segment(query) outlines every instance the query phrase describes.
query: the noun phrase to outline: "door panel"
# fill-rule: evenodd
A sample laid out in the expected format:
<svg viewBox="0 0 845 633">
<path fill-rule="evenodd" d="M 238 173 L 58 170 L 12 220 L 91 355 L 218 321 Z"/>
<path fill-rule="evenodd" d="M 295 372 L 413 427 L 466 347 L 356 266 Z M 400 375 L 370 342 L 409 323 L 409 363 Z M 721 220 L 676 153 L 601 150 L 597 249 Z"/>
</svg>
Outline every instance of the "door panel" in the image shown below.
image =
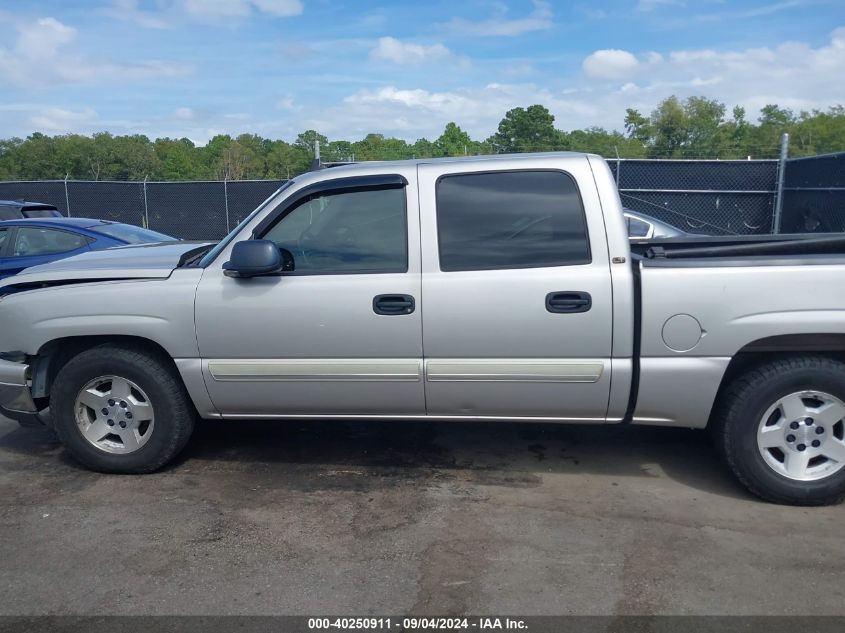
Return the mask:
<svg viewBox="0 0 845 633">
<path fill-rule="evenodd" d="M 421 311 L 398 308 L 382 315 L 375 310 L 377 296 L 421 298 L 419 227 L 415 174 L 409 169 L 404 199 L 407 221 L 402 227 L 408 251 L 406 272 L 322 274 L 321 270 L 368 268 L 379 270 L 397 259 L 395 245 L 383 248 L 371 243 L 385 227 L 344 221 L 331 225 L 352 207 L 322 202 L 303 213 L 288 215 L 293 223 L 284 229 L 285 218 L 266 237 L 293 241 L 280 243 L 302 259 L 304 247 L 309 264 L 305 274 L 236 279 L 224 276 L 221 269 L 225 254 L 206 269 L 197 291 L 196 308 L 197 335 L 206 383 L 213 403 L 222 414 L 233 417 L 265 417 L 299 415 L 422 415 L 425 411 L 422 372 Z M 361 236 L 368 257 L 380 252 L 380 260 L 358 258 L 356 234 Z M 327 209 L 334 215 L 317 219 Z"/>
<path fill-rule="evenodd" d="M 437 188 L 454 168 L 447 165 L 421 165 L 419 169 L 423 254 L 423 344 L 425 356 L 427 412 L 431 415 L 457 415 L 552 418 L 592 421 L 605 421 L 611 376 L 612 299 L 608 257 L 598 199 L 595 190 L 554 189 L 523 198 L 515 196 L 504 174 L 477 181 L 465 189 L 480 200 L 477 222 L 485 226 L 468 229 L 476 243 L 457 250 L 438 245 L 445 232 L 437 224 Z M 545 205 L 555 213 L 557 196 L 587 208 L 580 231 L 559 226 L 539 208 Z M 577 182 L 594 182 L 586 159 L 556 159 L 555 167 L 563 164 Z M 507 218 L 499 217 L 494 207 L 504 199 L 511 200 L 515 210 L 515 228 L 502 231 L 496 225 L 507 227 Z M 541 171 L 550 169 L 548 159 L 538 159 L 537 163 L 520 161 L 520 169 Z M 485 238 L 496 252 L 488 257 L 482 245 Z M 448 270 L 442 270 L 441 252 L 449 253 Z M 572 265 L 549 265 L 531 267 L 535 261 L 543 264 L 573 261 Z M 444 204 L 441 212 L 462 213 L 460 209 Z M 495 270 L 453 270 L 494 265 Z M 501 192 L 482 191 L 492 181 Z M 534 186 L 530 178 L 513 180 Z M 458 219 L 450 218 L 450 222 L 462 230 Z M 459 255 L 471 252 L 462 265 Z M 535 185 L 540 187 L 546 178 L 541 176 Z"/>
</svg>

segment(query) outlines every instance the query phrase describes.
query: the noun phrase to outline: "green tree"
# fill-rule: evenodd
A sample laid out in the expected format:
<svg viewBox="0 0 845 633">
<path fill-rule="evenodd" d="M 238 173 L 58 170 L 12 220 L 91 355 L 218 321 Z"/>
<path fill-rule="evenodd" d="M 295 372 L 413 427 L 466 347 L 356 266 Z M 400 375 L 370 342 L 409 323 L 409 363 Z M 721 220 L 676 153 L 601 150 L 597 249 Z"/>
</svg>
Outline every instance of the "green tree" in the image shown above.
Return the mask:
<svg viewBox="0 0 845 633">
<path fill-rule="evenodd" d="M 200 153 L 192 141 L 186 138 L 177 139 L 161 138 L 153 143 L 154 151 L 160 162 L 160 172 L 154 176 L 166 180 L 199 180 L 213 177 L 202 160 Z"/>
<path fill-rule="evenodd" d="M 89 136 L 74 134 L 51 136 L 36 132 L 25 138 L 0 139 L 0 179 L 59 179 L 63 178 L 135 180 L 160 178 L 171 180 L 267 178 L 284 179 L 308 170 L 313 162 L 315 141 L 319 141 L 325 161 L 384 160 L 491 153 L 556 150 L 566 149 L 597 153 L 608 158 L 670 157 L 679 158 L 765 158 L 778 156 L 781 136 L 785 131 L 791 135 L 790 155 L 798 156 L 845 150 L 845 108 L 840 105 L 825 110 L 795 112 L 772 103 L 763 108 L 753 123 L 742 107 L 733 107 L 730 118 L 725 119 L 726 105 L 697 95 L 682 101 L 673 96 L 661 101 L 648 118 L 632 107 L 626 110 L 623 132 L 595 127 L 564 132 L 555 128 L 553 115 L 542 104 L 509 110 L 499 124 L 496 133 L 484 141 L 474 140 L 455 122 L 448 123 L 440 136 L 433 142 L 423 138 L 412 143 L 372 132 L 360 140 L 330 139 L 314 130 L 303 131 L 293 143 L 250 134 L 214 136 L 205 146 L 196 146 L 189 138 L 152 140 L 142 135 L 114 135 L 102 131 Z"/>
<path fill-rule="evenodd" d="M 353 143 L 351 148 L 356 160 L 399 160 L 411 157 L 411 151 L 405 140 L 387 137 L 381 134 L 368 134 L 360 141 Z"/>
<path fill-rule="evenodd" d="M 410 148 L 412 158 L 426 158 L 435 157 L 437 154 L 437 149 L 434 143 L 424 138 L 420 138 Z"/>
<path fill-rule="evenodd" d="M 556 150 L 563 146 L 559 131 L 554 128 L 554 117 L 548 109 L 541 105 L 532 105 L 527 108 L 517 107 L 507 112 L 499 124 L 496 134 L 489 141 L 499 153 L 511 152 L 524 152 Z"/>
<path fill-rule="evenodd" d="M 682 150 L 687 141 L 689 130 L 689 123 L 686 111 L 677 97 L 673 96 L 661 102 L 651 114 L 650 123 L 653 135 L 649 156 L 657 158 L 680 158 Z"/>
<path fill-rule="evenodd" d="M 438 156 L 458 156 L 471 154 L 475 144 L 467 133 L 460 128 L 455 122 L 449 122 L 440 137 L 434 141 L 434 148 Z"/>
<path fill-rule="evenodd" d="M 302 153 L 292 145 L 282 140 L 271 141 L 267 152 L 266 161 L 266 177 L 273 179 L 288 179 L 300 172 L 302 168 Z"/>
<path fill-rule="evenodd" d="M 626 116 L 624 120 L 624 126 L 628 137 L 637 141 L 644 145 L 651 143 L 653 132 L 650 119 L 644 116 L 637 109 L 628 108 L 626 111 Z"/>
<path fill-rule="evenodd" d="M 686 119 L 687 134 L 682 153 L 683 157 L 694 158 L 705 156 L 718 156 L 720 148 L 726 145 L 722 126 L 726 108 L 721 102 L 701 97 L 694 96 L 688 98 L 683 106 Z"/>
<path fill-rule="evenodd" d="M 18 148 L 16 161 L 21 170 L 20 178 L 33 179 L 46 179 L 59 178 L 64 176 L 59 167 L 55 164 L 54 143 L 52 138 L 41 133 L 37 132 L 29 136 Z"/>
</svg>

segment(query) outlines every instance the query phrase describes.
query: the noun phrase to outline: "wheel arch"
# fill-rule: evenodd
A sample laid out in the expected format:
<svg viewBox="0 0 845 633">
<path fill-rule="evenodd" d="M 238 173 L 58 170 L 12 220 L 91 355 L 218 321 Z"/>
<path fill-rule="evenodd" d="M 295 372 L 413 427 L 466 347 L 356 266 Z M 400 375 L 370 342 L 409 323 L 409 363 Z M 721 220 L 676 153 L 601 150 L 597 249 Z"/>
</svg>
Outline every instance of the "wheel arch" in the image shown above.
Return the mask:
<svg viewBox="0 0 845 633">
<path fill-rule="evenodd" d="M 722 377 L 711 412 L 708 427 L 713 423 L 713 417 L 719 409 L 718 405 L 721 401 L 727 388 L 735 379 L 756 366 L 787 356 L 811 355 L 824 356 L 845 362 L 845 333 L 802 333 L 770 336 L 757 339 L 746 344 L 733 355 Z"/>
<path fill-rule="evenodd" d="M 142 349 L 147 352 L 153 352 L 171 366 L 178 371 L 177 366 L 172 357 L 162 345 L 155 341 L 144 337 L 124 335 L 87 335 L 63 337 L 51 340 L 43 344 L 33 358 L 31 371 L 32 379 L 32 394 L 34 399 L 41 400 L 48 398 L 51 387 L 55 378 L 64 365 L 81 352 L 106 344 L 116 344 L 130 348 Z"/>
</svg>

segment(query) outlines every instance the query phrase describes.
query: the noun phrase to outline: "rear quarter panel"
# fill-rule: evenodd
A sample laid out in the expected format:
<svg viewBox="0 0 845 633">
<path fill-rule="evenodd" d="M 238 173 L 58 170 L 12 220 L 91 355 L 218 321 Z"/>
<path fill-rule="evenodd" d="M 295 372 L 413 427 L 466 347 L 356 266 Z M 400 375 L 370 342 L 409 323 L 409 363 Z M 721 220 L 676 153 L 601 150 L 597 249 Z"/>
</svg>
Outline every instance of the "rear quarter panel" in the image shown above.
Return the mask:
<svg viewBox="0 0 845 633">
<path fill-rule="evenodd" d="M 741 265 L 649 263 L 642 267 L 642 323 L 640 387 L 634 422 L 701 428 L 706 425 L 725 370 L 735 354 L 750 343 L 772 336 L 802 334 L 845 334 L 845 286 L 842 282 L 843 263 L 817 263 L 810 257 L 791 264 L 773 264 L 772 260 L 750 261 Z M 696 342 L 690 338 L 690 321 L 686 314 L 698 321 L 701 338 Z M 677 324 L 683 329 L 686 340 L 680 345 L 671 330 Z"/>
</svg>

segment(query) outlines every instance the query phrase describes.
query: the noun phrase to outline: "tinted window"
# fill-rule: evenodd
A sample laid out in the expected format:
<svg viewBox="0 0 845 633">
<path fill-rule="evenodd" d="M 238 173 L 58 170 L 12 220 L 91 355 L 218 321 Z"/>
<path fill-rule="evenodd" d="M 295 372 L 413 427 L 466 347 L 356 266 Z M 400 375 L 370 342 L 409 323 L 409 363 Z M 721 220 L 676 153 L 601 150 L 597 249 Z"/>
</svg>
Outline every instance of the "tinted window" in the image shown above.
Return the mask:
<svg viewBox="0 0 845 633">
<path fill-rule="evenodd" d="M 19 227 L 17 233 L 14 249 L 14 256 L 33 256 L 53 254 L 71 251 L 82 247 L 88 244 L 89 240 L 83 236 L 64 231 L 32 227 Z"/>
<path fill-rule="evenodd" d="M 650 231 L 652 227 L 649 223 L 634 217 L 626 216 L 629 237 L 648 237 Z"/>
<path fill-rule="evenodd" d="M 320 195 L 303 201 L 263 236 L 293 253 L 296 273 L 326 274 L 360 272 L 364 273 L 387 272 L 403 272 L 407 270 L 407 254 L 405 192 L 401 187 Z"/>
<path fill-rule="evenodd" d="M 589 263 L 591 259 L 583 207 L 574 179 L 567 174 L 551 171 L 526 171 L 459 175 L 442 177 L 437 184 L 437 214 L 441 271 L 543 267 Z"/>
<path fill-rule="evenodd" d="M 123 241 L 129 244 L 134 244 L 149 243 L 167 241 L 173 241 L 177 238 L 132 225 L 115 223 L 117 224 L 106 224 L 90 227 L 89 230 Z"/>
<path fill-rule="evenodd" d="M 4 247 L 6 243 L 8 235 L 8 230 L 6 229 L 0 229 L 0 255 L 2 255 Z"/>
<path fill-rule="evenodd" d="M 63 217 L 59 211 L 55 209 L 27 209 L 22 212 L 25 218 L 42 218 Z"/>
</svg>

